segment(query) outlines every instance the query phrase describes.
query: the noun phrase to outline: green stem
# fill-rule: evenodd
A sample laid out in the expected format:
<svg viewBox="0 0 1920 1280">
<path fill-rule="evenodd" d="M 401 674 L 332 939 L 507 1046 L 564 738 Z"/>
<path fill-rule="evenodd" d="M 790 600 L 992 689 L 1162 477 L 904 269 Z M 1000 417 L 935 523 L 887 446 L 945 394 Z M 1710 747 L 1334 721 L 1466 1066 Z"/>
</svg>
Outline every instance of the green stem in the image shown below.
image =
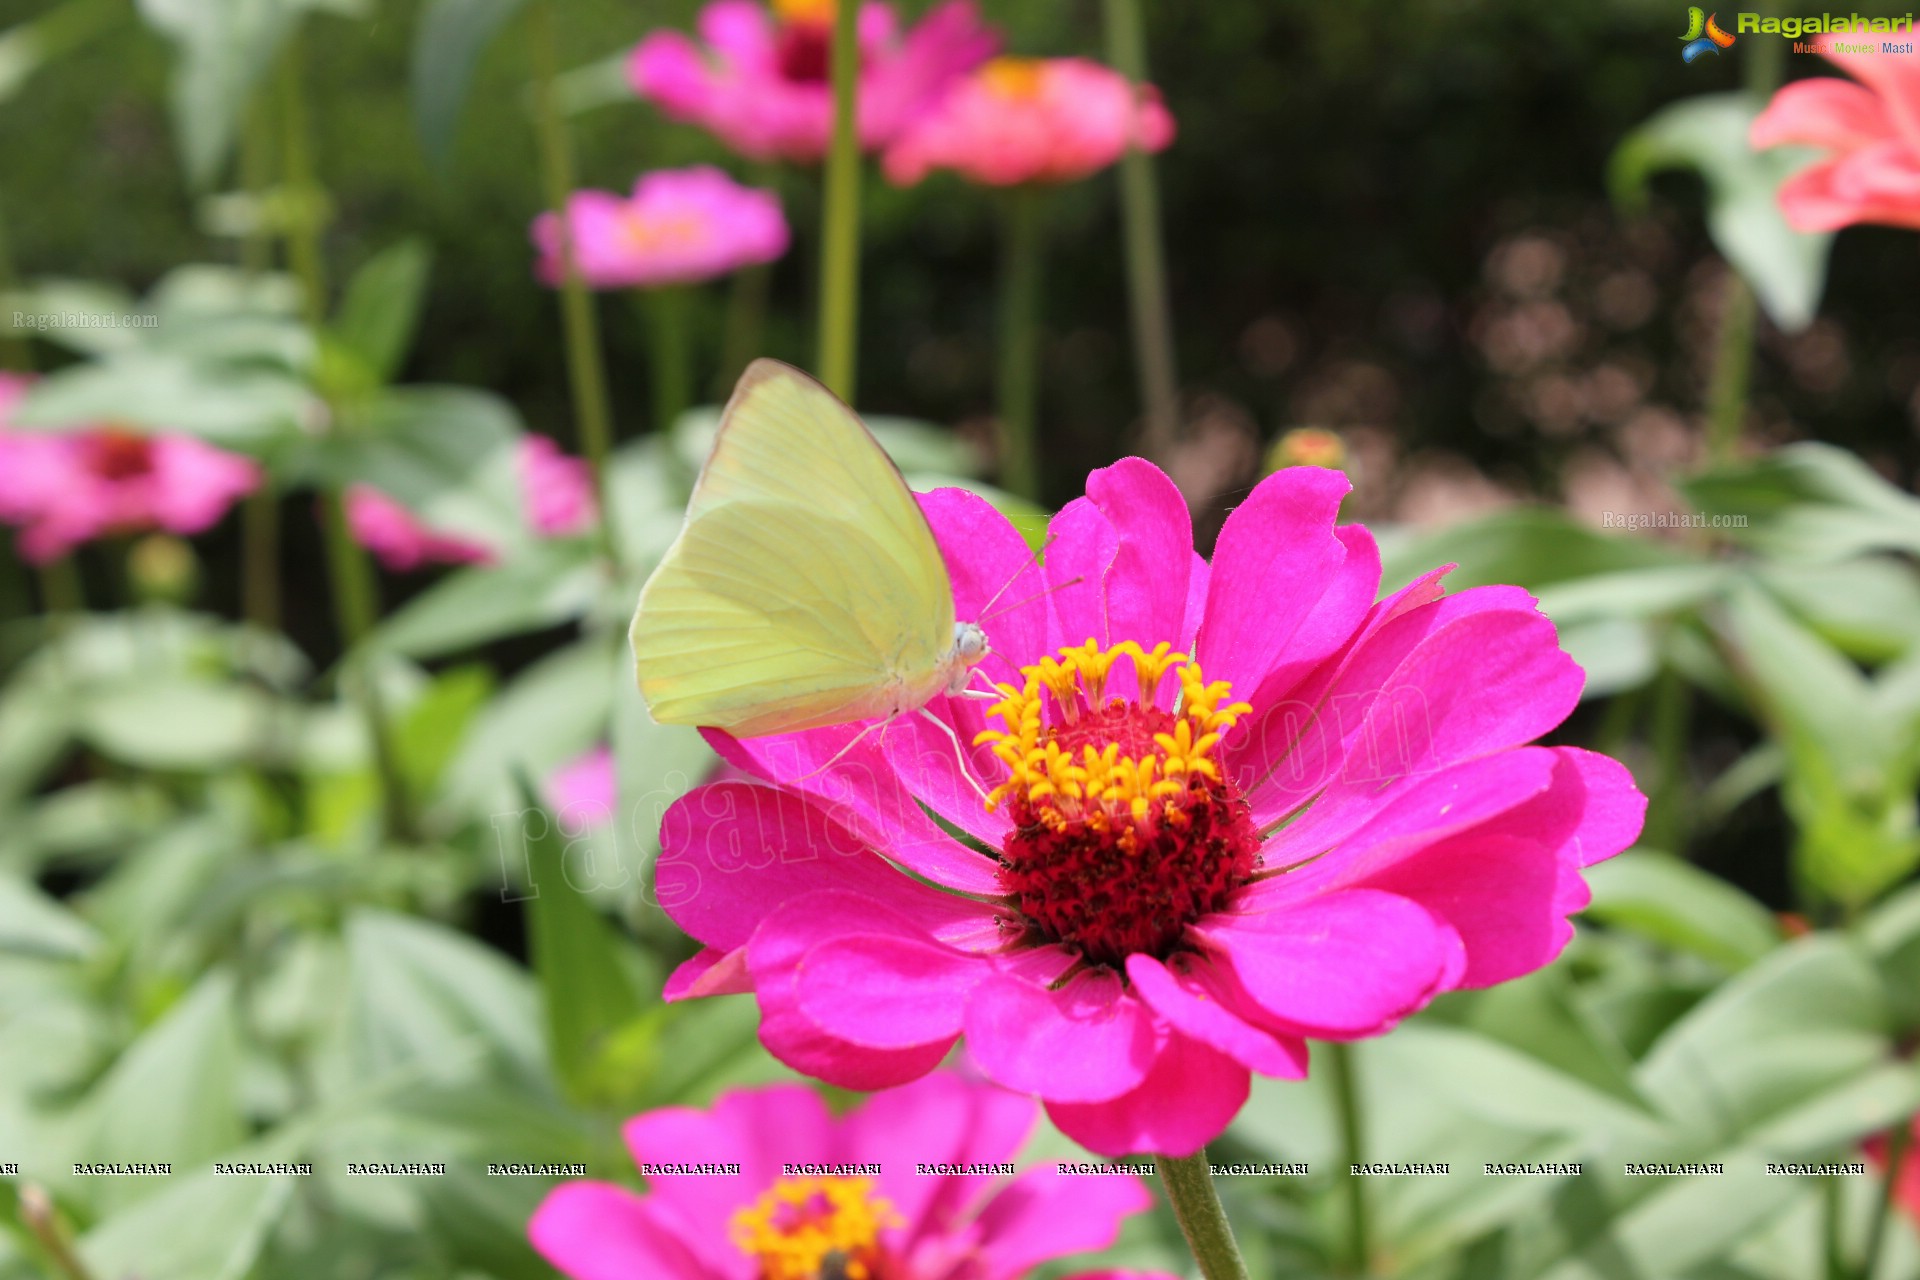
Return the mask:
<svg viewBox="0 0 1920 1280">
<path fill-rule="evenodd" d="M 857 20 L 861 5 L 849 2 L 837 6 L 832 42 L 831 73 L 834 101 L 833 137 L 826 163 L 817 370 L 823 383 L 849 404 L 855 399 L 857 342 L 861 181 L 861 158 L 857 130 L 857 101 L 859 62 Z"/>
<path fill-rule="evenodd" d="M 1042 196 L 1038 189 L 1024 188 L 1008 192 L 1002 263 L 998 394 L 1004 453 L 1001 483 L 1015 495 L 1038 502 L 1040 491 L 1039 459 L 1036 434 L 1044 236 Z"/>
<path fill-rule="evenodd" d="M 92 1280 L 92 1275 L 75 1251 L 49 1197 L 43 1189 L 34 1184 L 26 1184 L 19 1191 L 20 1219 L 66 1280 Z"/>
<path fill-rule="evenodd" d="M 536 136 L 546 204 L 558 224 L 563 330 L 579 445 L 602 488 L 613 444 L 614 429 L 594 301 L 572 255 L 567 205 L 575 180 L 571 144 L 554 85 L 560 69 L 554 12 L 557 0 L 537 0 L 530 12 L 530 48 L 535 77 Z M 602 511 L 611 509 L 603 500 Z"/>
<path fill-rule="evenodd" d="M 327 292 L 321 240 L 321 194 L 315 175 L 304 86 L 301 71 L 301 49 L 297 34 L 289 44 L 282 72 L 282 156 L 286 188 L 293 205 L 287 232 L 287 258 L 302 288 L 305 318 L 317 335 L 327 316 Z"/>
<path fill-rule="evenodd" d="M 1842 1238 L 1843 1197 L 1841 1185 L 1837 1177 L 1829 1176 L 1823 1179 L 1822 1193 L 1823 1247 L 1826 1280 L 1849 1280 L 1849 1269 L 1846 1264 Z"/>
<path fill-rule="evenodd" d="M 1213 1184 L 1208 1158 L 1204 1149 L 1192 1156 L 1181 1158 L 1155 1156 L 1156 1171 L 1167 1194 L 1176 1219 L 1205 1280 L 1248 1280 L 1249 1274 L 1234 1237 L 1232 1228 Z"/>
<path fill-rule="evenodd" d="M 1887 1170 L 1879 1198 L 1875 1205 L 1859 1280 L 1874 1280 L 1890 1227 L 1893 1205 L 1903 1165 L 1911 1145 L 1913 1133 L 1912 1123 L 1904 1119 L 1894 1125 L 1887 1137 Z"/>
<path fill-rule="evenodd" d="M 1335 1094 L 1341 1143 L 1340 1162 L 1335 1178 L 1342 1184 L 1347 1209 L 1345 1252 L 1347 1264 L 1357 1273 L 1367 1274 L 1371 1261 L 1370 1223 L 1363 1179 L 1354 1174 L 1354 1166 L 1365 1162 L 1366 1143 L 1356 1070 L 1350 1047 L 1342 1043 L 1328 1043 L 1326 1047 L 1331 1079 Z"/>
<path fill-rule="evenodd" d="M 721 358 L 713 386 L 715 399 L 725 400 L 748 363 L 762 352 L 766 316 L 771 290 L 772 264 L 763 264 L 745 268 L 735 274 L 729 290 Z"/>
<path fill-rule="evenodd" d="M 12 331 L 11 327 L 0 327 L 0 368 L 19 373 L 31 372 L 32 367 L 32 353 L 26 338 Z M 3 206 L 0 206 L 0 296 L 9 293 L 18 288 L 18 279 L 8 236 Z"/>
<path fill-rule="evenodd" d="M 1688 839 L 1687 825 L 1692 809 L 1686 772 L 1689 724 L 1691 713 L 1691 692 L 1683 674 L 1669 666 L 1656 677 L 1649 731 L 1659 773 L 1649 805 L 1644 839 L 1650 846 L 1681 853 Z"/>
<path fill-rule="evenodd" d="M 272 261 L 272 239 L 269 225 L 263 214 L 272 187 L 272 116 L 257 93 L 245 120 L 241 143 L 240 164 L 242 185 L 254 202 L 254 219 L 241 242 L 241 260 L 244 269 L 252 275 L 271 269 Z"/>
<path fill-rule="evenodd" d="M 693 383 L 691 349 L 687 327 L 690 299 L 685 288 L 664 287 L 644 291 L 641 300 L 646 309 L 651 347 L 650 371 L 653 393 L 653 427 L 656 432 L 667 433 L 691 404 Z"/>
<path fill-rule="evenodd" d="M 279 631 L 282 619 L 280 557 L 280 516 L 278 494 L 269 479 L 244 502 L 242 518 L 243 603 L 246 620 L 264 630 Z"/>
<path fill-rule="evenodd" d="M 1736 273 L 1730 270 L 1708 391 L 1706 411 L 1709 459 L 1714 465 L 1731 461 L 1737 454 L 1746 416 L 1757 316 L 1757 300 L 1750 285 Z"/>
<path fill-rule="evenodd" d="M 343 691 L 360 704 L 366 723 L 382 800 L 384 827 L 389 836 L 406 844 L 417 837 L 411 805 L 391 735 L 390 726 L 370 654 L 361 651 L 362 643 L 375 627 L 379 614 L 378 589 L 369 555 L 353 538 L 346 519 L 344 498 L 337 491 L 326 495 L 324 508 L 326 557 L 337 625 L 344 652 L 341 662 Z"/>
<path fill-rule="evenodd" d="M 1177 388 L 1177 369 L 1165 267 L 1159 195 L 1151 155 L 1139 146 L 1131 146 L 1119 165 L 1121 207 L 1133 335 L 1140 390 L 1150 439 L 1163 443 L 1175 439 L 1181 430 Z M 1147 82 L 1146 56 L 1139 0 L 1106 0 L 1105 9 L 1109 58 L 1115 68 L 1138 88 Z"/>
<path fill-rule="evenodd" d="M 77 567 L 70 554 L 45 563 L 38 570 L 43 611 L 51 616 L 79 614 L 85 610 L 84 591 Z"/>
</svg>

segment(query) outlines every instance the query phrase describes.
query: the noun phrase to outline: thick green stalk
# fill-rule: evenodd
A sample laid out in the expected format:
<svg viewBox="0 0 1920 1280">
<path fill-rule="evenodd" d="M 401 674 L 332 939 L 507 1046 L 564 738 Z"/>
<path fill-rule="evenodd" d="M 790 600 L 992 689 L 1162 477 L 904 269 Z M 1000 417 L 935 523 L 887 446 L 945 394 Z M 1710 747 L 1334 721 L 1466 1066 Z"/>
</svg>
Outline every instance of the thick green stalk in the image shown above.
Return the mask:
<svg viewBox="0 0 1920 1280">
<path fill-rule="evenodd" d="M 1365 1162 L 1366 1143 L 1357 1077 L 1350 1047 L 1342 1043 L 1327 1043 L 1327 1061 L 1335 1094 L 1341 1144 L 1336 1180 L 1342 1185 L 1347 1207 L 1347 1237 L 1344 1247 L 1346 1260 L 1352 1270 L 1367 1275 L 1371 1262 L 1371 1229 L 1363 1179 L 1353 1174 L 1353 1166 Z"/>
<path fill-rule="evenodd" d="M 1003 449 L 1002 483 L 1012 494 L 1037 502 L 1040 496 L 1040 463 L 1036 435 L 1044 241 L 1042 193 L 1030 187 L 1007 192 L 1000 302 L 998 392 Z"/>
<path fill-rule="evenodd" d="M 280 569 L 280 525 L 279 494 L 268 478 L 243 504 L 242 514 L 243 607 L 247 621 L 264 630 L 279 631 L 282 620 Z"/>
<path fill-rule="evenodd" d="M 1119 163 L 1121 206 L 1133 336 L 1141 397 L 1150 439 L 1165 443 L 1180 433 L 1177 370 L 1165 267 L 1159 198 L 1152 157 L 1141 147 L 1133 145 Z M 1105 0 L 1108 55 L 1114 67 L 1138 88 L 1147 82 L 1146 55 L 1139 0 Z"/>
<path fill-rule="evenodd" d="M 1707 427 L 1709 459 L 1712 464 L 1724 464 L 1736 457 L 1746 416 L 1757 316 L 1757 301 L 1751 286 L 1736 273 L 1729 273 L 1707 397 Z"/>
<path fill-rule="evenodd" d="M 0 368 L 17 373 L 29 372 L 32 367 L 32 355 L 27 339 L 8 328 L 0 329 Z M 18 288 L 18 280 L 5 221 L 4 208 L 0 206 L 0 295 Z"/>
<path fill-rule="evenodd" d="M 1213 1183 L 1205 1149 L 1185 1158 L 1155 1157 L 1156 1171 L 1167 1194 L 1176 1219 L 1205 1280 L 1248 1280 L 1249 1274 L 1234 1237 L 1232 1229 Z"/>
<path fill-rule="evenodd" d="M 343 656 L 342 666 L 344 690 L 358 702 L 366 722 L 381 792 L 386 835 L 403 842 L 412 840 L 415 832 L 406 786 L 393 749 L 390 726 L 377 685 L 359 648 L 379 619 L 378 589 L 367 553 L 352 537 L 346 521 L 343 495 L 336 490 L 325 496 L 324 516 L 327 562 Z M 289 47 L 283 81 L 282 157 L 287 185 L 304 206 L 289 231 L 287 254 L 303 289 L 305 313 L 316 332 L 325 324 L 328 306 L 318 217 L 319 191 L 312 163 L 304 87 L 299 71 L 300 48 L 297 36 Z M 334 431 L 354 430 L 352 417 L 333 404 Z"/>
<path fill-rule="evenodd" d="M 570 142 L 554 86 L 560 71 L 554 12 L 557 0 L 539 0 L 530 7 L 530 49 L 535 75 L 536 136 L 544 187 L 544 200 L 559 226 L 563 339 L 566 350 L 579 446 L 599 482 L 603 480 L 612 448 L 614 429 L 594 302 L 573 259 L 566 208 L 574 183 L 574 166 Z"/>
<path fill-rule="evenodd" d="M 823 383 L 848 403 L 856 397 L 861 177 L 861 158 L 857 128 L 859 56 L 857 22 L 860 4 L 844 3 L 837 5 L 832 41 L 831 74 L 834 99 L 834 124 L 825 177 L 817 371 Z"/>
<path fill-rule="evenodd" d="M 1887 1140 L 1887 1170 L 1874 1211 L 1860 1273 L 1860 1280 L 1874 1280 L 1890 1228 L 1894 1202 L 1902 1168 L 1912 1144 L 1912 1125 L 1904 1119 L 1892 1127 Z"/>
<path fill-rule="evenodd" d="M 404 843 L 413 841 L 417 834 L 406 784 L 400 769 L 383 700 L 369 654 L 360 651 L 362 643 L 372 631 L 379 618 L 378 586 L 367 553 L 353 538 L 346 519 L 344 500 L 339 492 L 327 493 L 324 506 L 326 555 L 336 621 L 345 655 L 341 661 L 343 691 L 360 704 L 366 720 L 376 775 L 380 783 L 384 828 L 389 836 Z"/>
<path fill-rule="evenodd" d="M 51 616 L 79 614 L 86 609 L 82 582 L 71 554 L 61 556 L 42 565 L 38 570 L 43 611 Z"/>
<path fill-rule="evenodd" d="M 713 398 L 724 401 L 747 365 L 761 353 L 772 280 L 772 264 L 763 264 L 745 268 L 736 273 L 730 285 L 720 359 L 713 384 Z"/>
<path fill-rule="evenodd" d="M 644 291 L 640 300 L 646 309 L 651 347 L 650 371 L 653 393 L 653 430 L 667 432 L 691 404 L 693 382 L 691 348 L 687 328 L 690 299 L 683 287 L 664 287 Z"/>
</svg>

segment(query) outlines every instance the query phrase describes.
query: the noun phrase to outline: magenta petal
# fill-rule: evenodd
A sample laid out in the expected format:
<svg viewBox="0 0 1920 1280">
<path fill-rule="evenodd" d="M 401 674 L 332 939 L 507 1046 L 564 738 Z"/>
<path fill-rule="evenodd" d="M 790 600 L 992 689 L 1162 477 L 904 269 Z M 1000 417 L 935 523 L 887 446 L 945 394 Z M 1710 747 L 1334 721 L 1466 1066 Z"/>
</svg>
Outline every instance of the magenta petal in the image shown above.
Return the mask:
<svg viewBox="0 0 1920 1280">
<path fill-rule="evenodd" d="M 1099 1154 L 1115 1156 L 1149 1152 L 1175 1157 L 1191 1156 L 1222 1133 L 1249 1097 L 1250 1075 L 1246 1068 L 1206 1045 L 1177 1033 L 1168 1037 L 1146 1078 L 1135 1091 L 1110 1101 L 1086 1104 L 1048 1103 L 1048 1116 L 1064 1134 Z"/>
<path fill-rule="evenodd" d="M 1109 571 L 1118 552 L 1118 540 L 1109 519 L 1087 498 L 1070 501 L 1049 523 L 1044 571 L 1053 620 L 1049 637 L 1049 651 L 1085 644 L 1091 638 L 1103 647 L 1110 643 L 1105 590 Z"/>
<path fill-rule="evenodd" d="M 711 1273 L 690 1254 L 685 1245 L 657 1221 L 645 1200 L 624 1188 L 600 1182 L 573 1181 L 559 1184 L 543 1201 L 528 1224 L 529 1240 L 540 1254 L 572 1280 L 633 1280 L 637 1275 L 666 1280 L 709 1280 Z"/>
<path fill-rule="evenodd" d="M 912 1167 L 919 1162 L 961 1165 L 1012 1161 L 1039 1120 L 1039 1107 L 1030 1099 L 954 1071 L 938 1071 L 901 1088 L 876 1093 L 844 1119 L 847 1160 L 882 1163 L 879 1191 L 906 1221 L 903 1252 L 911 1254 L 916 1243 L 951 1233 L 962 1212 L 971 1209 L 982 1193 L 1000 1181 L 997 1177 L 964 1175 L 922 1176 Z"/>
<path fill-rule="evenodd" d="M 1088 475 L 1086 494 L 1113 528 L 1118 546 L 1105 579 L 1108 644 L 1134 641 L 1150 651 L 1158 642 L 1179 643 L 1188 592 L 1188 568 L 1192 562 L 1193 533 L 1186 500 L 1165 473 L 1144 458 L 1128 457 Z"/>
<path fill-rule="evenodd" d="M 952 1038 L 899 1050 L 885 1050 L 857 1044 L 827 1032 L 806 1013 L 799 1000 L 801 970 L 809 953 L 822 943 L 852 933 L 925 937 L 920 926 L 872 899 L 844 891 L 822 891 L 799 896 L 761 921 L 748 947 L 748 961 L 762 1015 L 760 1038 L 770 1053 L 797 1071 L 845 1088 L 868 1090 L 892 1087 L 917 1079 L 938 1065 L 952 1045 Z"/>
<path fill-rule="evenodd" d="M 1573 935 L 1559 900 L 1562 883 L 1560 862 L 1534 840 L 1472 832 L 1434 846 L 1365 879 L 1366 884 L 1419 903 L 1452 926 L 1464 946 L 1462 971 L 1442 981 L 1442 985 L 1487 986 L 1529 973 L 1554 959 Z"/>
<path fill-rule="evenodd" d="M 1107 1248 L 1117 1239 L 1123 1219 L 1151 1208 L 1152 1196 L 1140 1179 L 1128 1177 L 1080 1178 L 1060 1175 L 1056 1168 L 1044 1166 L 1025 1171 L 984 1206 L 978 1216 L 979 1251 L 986 1265 L 985 1280 L 1020 1280 L 1039 1265 L 1060 1257 Z"/>
<path fill-rule="evenodd" d="M 1879 97 L 1860 84 L 1834 78 L 1814 78 L 1794 82 L 1779 89 L 1766 108 L 1752 122 L 1748 141 L 1755 150 L 1793 144 L 1848 150 L 1897 135 L 1894 125 Z"/>
<path fill-rule="evenodd" d="M 657 900 L 681 928 L 705 945 L 730 950 L 746 943 L 760 920 L 797 896 L 818 889 L 850 889 L 934 928 L 975 914 L 967 900 L 920 885 L 871 852 L 862 841 L 813 802 L 792 792 L 745 782 L 723 782 L 699 788 L 673 804 L 662 824 L 662 851 L 656 869 Z"/>
<path fill-rule="evenodd" d="M 1345 1039 L 1380 1033 L 1426 1003 L 1446 971 L 1449 944 L 1444 929 L 1425 908 L 1405 898 L 1375 890 L 1357 889 L 1336 892 L 1257 916 L 1212 916 L 1192 928 L 1213 955 L 1228 965 L 1248 996 L 1277 1022 L 1318 1038 Z"/>
<path fill-rule="evenodd" d="M 695 956 L 676 967 L 663 987 L 663 999 L 669 1003 L 684 999 L 717 995 L 746 993 L 752 990 L 751 978 L 747 969 L 744 946 L 728 951 L 704 946 Z"/>
<path fill-rule="evenodd" d="M 1208 680 L 1228 680 L 1240 694 L 1254 692 L 1287 652 L 1290 641 L 1328 587 L 1329 580 L 1345 558 L 1345 548 L 1333 532 L 1340 501 L 1351 487 L 1344 474 L 1319 467 L 1285 469 L 1266 478 L 1226 520 L 1215 549 L 1205 617 L 1195 646 Z"/>
<path fill-rule="evenodd" d="M 982 668 L 995 681 L 1019 683 L 1019 667 L 1033 663 L 1048 652 L 1050 608 L 1040 561 L 1019 531 L 981 496 L 962 489 L 938 489 L 917 497 L 933 531 L 953 584 L 956 618 L 983 623 L 993 649 Z"/>
<path fill-rule="evenodd" d="M 1056 991 L 1000 973 L 981 980 L 966 1003 L 965 1030 L 973 1058 L 990 1078 L 1005 1086 L 1049 1100 L 1096 1101 L 1112 1098 L 1139 1085 L 1152 1059 L 1155 1035 L 1151 1013 L 1125 990 L 1118 976 L 1109 971 L 1087 970 Z"/>
<path fill-rule="evenodd" d="M 1127 972 L 1137 994 L 1162 1018 L 1180 1032 L 1220 1051 L 1249 1069 L 1271 1077 L 1302 1079 L 1308 1068 L 1305 1042 L 1295 1037 L 1281 1037 L 1247 1024 L 1193 973 L 1173 971 L 1152 956 L 1137 953 L 1127 958 Z"/>
<path fill-rule="evenodd" d="M 894 935 L 858 935 L 822 943 L 809 952 L 795 981 L 802 1011 L 829 1035 L 868 1047 L 899 1050 L 957 1037 L 961 1031 L 963 1002 L 970 987 L 990 970 L 978 959 L 923 938 Z"/>
</svg>

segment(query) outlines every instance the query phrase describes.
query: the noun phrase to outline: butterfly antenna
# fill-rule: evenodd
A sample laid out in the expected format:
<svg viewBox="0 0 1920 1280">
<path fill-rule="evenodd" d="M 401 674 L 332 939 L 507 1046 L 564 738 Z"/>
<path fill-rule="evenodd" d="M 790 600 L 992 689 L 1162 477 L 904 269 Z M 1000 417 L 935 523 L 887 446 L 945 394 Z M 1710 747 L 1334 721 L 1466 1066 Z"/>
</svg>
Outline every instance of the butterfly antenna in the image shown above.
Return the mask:
<svg viewBox="0 0 1920 1280">
<path fill-rule="evenodd" d="M 1084 575 L 1077 576 L 1049 586 L 1029 596 L 1010 603 L 997 610 L 985 613 L 975 621 L 983 623 L 1000 614 L 1016 609 L 1059 590 L 1082 583 L 1085 579 Z"/>
<path fill-rule="evenodd" d="M 958 738 L 952 727 L 935 715 L 926 706 L 918 707 L 918 712 L 948 737 L 954 748 L 961 775 L 984 804 L 990 803 L 990 797 L 974 777 Z"/>
<path fill-rule="evenodd" d="M 983 621 L 987 618 L 993 616 L 991 612 L 993 606 L 1005 592 L 1029 570 L 1039 564 L 1046 548 L 1051 544 L 1055 536 L 1052 532 L 1047 532 L 1040 547 L 1031 550 L 1028 559 L 983 605 L 981 618 L 975 621 Z"/>
</svg>

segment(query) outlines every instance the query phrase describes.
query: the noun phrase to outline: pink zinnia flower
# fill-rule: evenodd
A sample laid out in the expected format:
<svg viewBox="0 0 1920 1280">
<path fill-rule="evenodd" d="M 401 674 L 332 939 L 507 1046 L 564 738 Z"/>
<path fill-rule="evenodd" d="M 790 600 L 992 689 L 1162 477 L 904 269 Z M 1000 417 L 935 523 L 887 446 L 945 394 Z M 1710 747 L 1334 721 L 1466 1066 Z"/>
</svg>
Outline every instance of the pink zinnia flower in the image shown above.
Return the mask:
<svg viewBox="0 0 1920 1280">
<path fill-rule="evenodd" d="M 889 180 L 899 184 L 917 183 L 932 168 L 952 169 L 976 182 L 997 186 L 1079 180 L 1115 163 L 1133 144 L 1151 152 L 1164 149 L 1174 136 L 1174 122 L 1151 86 L 1137 91 L 1124 76 L 1099 64 L 1080 58 L 1033 59 L 997 58 L 969 77 L 886 152 L 884 167 Z"/>
<path fill-rule="evenodd" d="M 561 831 L 571 833 L 603 826 L 610 822 L 618 804 L 618 786 L 615 760 L 609 748 L 602 744 L 564 764 L 548 777 L 546 790 L 549 801 L 557 811 Z"/>
<path fill-rule="evenodd" d="M 1899 1171 L 1888 1175 L 1896 1178 L 1893 1190 L 1893 1200 L 1920 1224 L 1920 1114 L 1912 1119 L 1910 1134 L 1904 1150 Z M 1884 1170 L 1888 1162 L 1889 1145 L 1885 1134 L 1876 1134 L 1864 1144 L 1866 1153 L 1875 1166 Z"/>
<path fill-rule="evenodd" d="M 400 502 L 365 483 L 349 486 L 343 498 L 350 535 L 373 553 L 389 571 L 408 572 L 432 564 L 492 563 L 498 559 L 497 549 L 473 538 L 433 530 Z M 517 443 L 516 464 L 527 526 L 537 536 L 546 538 L 572 536 L 589 530 L 599 518 L 590 469 L 584 461 L 567 455 L 548 437 L 528 434 Z"/>
<path fill-rule="evenodd" d="M 773 261 L 787 251 L 789 232 L 775 192 L 741 186 L 716 168 L 698 166 L 643 174 L 629 198 L 590 189 L 571 194 L 566 208 L 573 255 L 584 283 L 595 288 L 648 287 L 693 283 L 712 279 L 751 265 Z M 550 286 L 560 283 L 560 224 L 550 211 L 536 218 L 531 235 L 540 253 L 537 273 Z"/>
<path fill-rule="evenodd" d="M 30 379 L 0 374 L 0 521 L 20 527 L 20 553 L 32 563 L 45 563 L 67 554 L 79 545 L 105 535 L 159 529 L 182 535 L 200 534 L 219 520 L 234 502 L 259 486 L 262 471 L 254 461 L 219 449 L 190 436 L 171 434 L 144 435 L 104 426 L 64 432 L 20 431 L 7 426 L 12 407 L 26 394 Z"/>
<path fill-rule="evenodd" d="M 825 155 L 831 136 L 833 110 L 829 71 L 834 0 L 776 0 L 773 14 L 752 0 L 718 0 L 703 9 L 697 22 L 706 50 L 678 31 L 656 31 L 645 38 L 630 55 L 629 76 L 638 94 L 655 102 L 669 118 L 700 124 L 748 159 L 813 162 Z M 864 3 L 859 16 L 861 67 L 857 104 L 859 138 L 867 151 L 884 147 L 944 93 L 955 79 L 993 54 L 999 39 L 981 24 L 971 0 L 948 0 L 932 9 L 915 28 L 903 35 L 891 5 Z"/>
<path fill-rule="evenodd" d="M 1778 199 L 1789 222 L 1802 231 L 1825 231 L 1863 222 L 1920 229 L 1920 64 L 1913 57 L 1832 52 L 1830 36 L 1823 42 L 1823 54 L 1860 83 L 1828 77 L 1800 80 L 1781 88 L 1751 126 L 1750 143 L 1756 150 L 1795 143 L 1821 148 L 1829 155 L 1795 174 L 1781 186 Z"/>
<path fill-rule="evenodd" d="M 1129 458 L 1089 476 L 1088 492 L 1054 517 L 1042 566 L 1016 529 L 977 495 L 944 489 L 920 498 L 953 579 L 958 617 L 985 620 L 1001 703 L 939 697 L 928 708 L 968 751 L 917 715 L 876 730 L 842 726 L 746 741 L 708 732 L 719 753 L 769 782 L 707 785 L 677 802 L 663 823 L 657 890 L 669 915 L 706 948 L 668 981 L 668 998 L 753 991 L 766 1047 L 794 1069 L 851 1089 L 894 1086 L 935 1068 L 964 1033 L 972 1060 L 995 1082 L 1042 1099 L 1059 1128 L 1096 1152 L 1191 1155 L 1223 1130 L 1247 1096 L 1250 1073 L 1303 1078 L 1309 1041 L 1378 1036 L 1446 990 L 1495 984 L 1535 970 L 1558 955 L 1588 894 L 1580 869 L 1627 846 L 1639 830 L 1645 802 L 1622 765 L 1582 749 L 1525 746 L 1564 720 L 1585 680 L 1525 591 L 1492 585 L 1445 596 L 1440 568 L 1377 603 L 1381 560 L 1365 528 L 1334 525 L 1348 481 L 1339 471 L 1300 467 L 1269 475 L 1226 520 L 1211 565 L 1194 553 L 1188 509 L 1172 481 L 1149 462 Z"/>
<path fill-rule="evenodd" d="M 542 537 L 569 536 L 585 532 L 597 523 L 598 511 L 591 468 L 584 459 L 566 455 L 551 438 L 537 435 L 524 438 L 517 459 L 529 526 Z"/>
<path fill-rule="evenodd" d="M 496 558 L 493 549 L 475 540 L 433 531 L 416 518 L 405 506 L 368 484 L 350 485 L 344 495 L 345 518 L 352 538 L 373 553 L 387 569 L 397 572 L 410 571 L 432 564 L 490 563 Z"/>
<path fill-rule="evenodd" d="M 1011 1162 L 1038 1118 L 1031 1102 L 950 1073 L 936 1073 L 905 1088 L 880 1093 L 836 1119 L 813 1091 L 788 1084 L 724 1092 L 709 1111 L 680 1106 L 641 1114 L 625 1124 L 624 1136 L 649 1185 L 646 1195 L 600 1181 L 565 1182 L 549 1194 L 528 1226 L 533 1245 L 560 1271 L 576 1280 L 811 1280 L 828 1273 L 860 1280 L 1018 1280 L 1046 1261 L 1111 1245 L 1122 1219 L 1150 1207 L 1151 1196 L 1138 1178 L 1065 1177 L 1049 1164 L 1008 1177 L 985 1175 L 920 1176 L 917 1164 L 984 1165 Z M 786 1175 L 787 1165 L 879 1166 L 877 1175 Z M 739 1165 L 738 1175 L 705 1176 L 649 1170 L 650 1165 Z"/>
</svg>

